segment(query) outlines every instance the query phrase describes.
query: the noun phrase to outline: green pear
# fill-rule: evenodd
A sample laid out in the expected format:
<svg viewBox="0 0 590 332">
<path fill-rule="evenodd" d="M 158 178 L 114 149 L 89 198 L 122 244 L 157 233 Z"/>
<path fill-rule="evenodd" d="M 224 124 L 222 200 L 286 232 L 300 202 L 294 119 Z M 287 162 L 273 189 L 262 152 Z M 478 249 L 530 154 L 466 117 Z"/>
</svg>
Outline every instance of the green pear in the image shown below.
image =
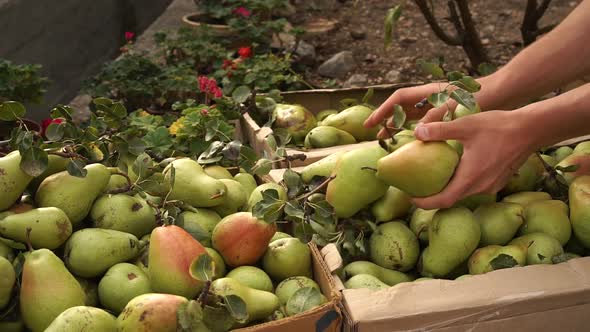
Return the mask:
<svg viewBox="0 0 590 332">
<path fill-rule="evenodd" d="M 476 106 L 474 109 L 470 109 L 465 106 L 461 104 L 458 104 L 453 113 L 453 119 L 457 119 L 466 116 L 478 113 L 482 112 L 481 111 L 480 105 L 476 102 Z"/>
<path fill-rule="evenodd" d="M 0 211 L 3 211 L 11 207 L 21 196 L 33 178 L 27 174 L 20 168 L 21 156 L 19 152 L 15 151 L 5 156 L 0 158 Z"/>
<path fill-rule="evenodd" d="M 350 133 L 359 142 L 364 141 L 375 140 L 378 132 L 383 127 L 379 125 L 369 129 L 365 128 L 363 124 L 367 118 L 371 115 L 373 111 L 372 109 L 362 105 L 356 105 L 343 110 L 337 114 L 331 115 L 327 117 L 321 122 L 320 126 L 331 126 Z"/>
<path fill-rule="evenodd" d="M 68 332 L 91 331 L 102 331 L 106 332 L 111 331 L 113 332 L 117 330 L 117 322 L 116 317 L 101 309 L 88 306 L 77 306 L 68 309 L 61 313 L 49 326 L 44 332 Z"/>
<path fill-rule="evenodd" d="M 569 199 L 570 217 L 574 235 L 580 244 L 587 249 L 590 249 L 590 176 L 582 176 L 575 179 L 569 187 Z"/>
<path fill-rule="evenodd" d="M 568 184 L 571 184 L 574 179 L 580 176 L 585 175 L 590 175 L 590 151 L 585 151 L 581 152 L 576 152 L 569 156 L 565 158 L 557 164 L 557 167 L 565 168 L 567 167 L 576 165 L 577 169 L 575 171 L 565 172 L 559 170 L 557 172 L 561 174 Z"/>
<path fill-rule="evenodd" d="M 227 273 L 226 277 L 234 279 L 238 281 L 242 284 L 248 287 L 259 290 L 269 292 L 273 292 L 273 284 L 271 279 L 267 273 L 261 269 L 253 266 L 241 266 L 234 269 Z"/>
<path fill-rule="evenodd" d="M 424 277 L 420 277 L 422 278 L 418 278 L 414 280 L 414 282 L 418 282 L 430 280 L 434 280 L 436 278 Z"/>
<path fill-rule="evenodd" d="M 27 242 L 26 233 L 27 228 L 31 228 L 30 239 L 31 247 L 40 248 L 55 249 L 59 247 L 69 238 L 72 233 L 72 225 L 67 215 L 61 209 L 52 207 L 34 209 L 23 213 L 14 214 L 6 217 L 0 220 L 0 235 L 7 238 L 23 243 Z"/>
<path fill-rule="evenodd" d="M 469 272 L 471 275 L 482 274 L 502 268 L 517 266 L 525 266 L 527 261 L 527 247 L 521 244 L 519 245 L 514 244 L 505 246 L 492 245 L 477 249 L 471 256 L 468 262 Z"/>
<path fill-rule="evenodd" d="M 321 291 L 320 287 L 314 280 L 304 276 L 298 276 L 285 279 L 278 284 L 275 290 L 275 293 L 279 299 L 281 305 L 285 305 L 293 294 L 298 290 L 302 288 L 311 287 L 315 288 Z"/>
<path fill-rule="evenodd" d="M 271 189 L 277 190 L 278 194 L 279 200 L 286 202 L 287 200 L 287 193 L 286 189 L 282 186 L 276 183 L 265 183 L 256 187 L 250 196 L 248 202 L 247 211 L 252 212 L 255 205 L 263 199 L 262 192 Z M 281 215 L 283 210 L 278 210 L 277 214 Z"/>
<path fill-rule="evenodd" d="M 535 201 L 544 200 L 550 200 L 552 199 L 551 195 L 545 192 L 523 191 L 525 192 L 520 192 L 512 194 L 503 198 L 502 201 L 505 202 L 516 203 L 521 205 L 525 207 L 530 203 Z"/>
<path fill-rule="evenodd" d="M 165 168 L 163 172 L 165 179 L 169 184 L 171 180 L 172 168 L 174 168 L 175 172 L 173 187 L 169 194 L 168 198 L 172 200 L 180 200 L 194 207 L 211 207 L 219 205 L 224 202 L 227 192 L 225 185 L 221 181 L 206 174 L 201 166 L 194 160 L 187 158 L 181 158 L 173 161 Z"/>
<path fill-rule="evenodd" d="M 88 279 L 77 277 L 75 277 L 78 282 L 83 290 L 85 294 L 85 305 L 92 307 L 98 307 L 99 303 L 98 288 L 98 281 L 94 281 L 94 279 Z"/>
<path fill-rule="evenodd" d="M 480 225 L 476 220 L 473 214 L 469 209 L 462 207 L 444 209 L 438 210 L 435 214 L 429 227 L 429 246 L 422 252 L 421 263 L 421 275 L 431 277 L 444 277 L 450 273 L 468 259 L 479 244 L 481 233 Z"/>
<path fill-rule="evenodd" d="M 234 176 L 234 180 L 238 182 L 242 185 L 242 187 L 246 193 L 246 197 L 247 195 L 248 199 L 254 190 L 258 185 L 254 176 L 248 173 L 239 173 Z"/>
<path fill-rule="evenodd" d="M 497 196 L 496 194 L 474 194 L 462 199 L 454 204 L 453 207 L 457 207 L 462 206 L 467 208 L 473 211 L 477 209 L 481 205 L 483 204 L 496 202 Z"/>
<path fill-rule="evenodd" d="M 568 146 L 562 146 L 555 150 L 550 154 L 557 162 L 558 163 L 573 153 L 574 151 L 575 150 Z"/>
<path fill-rule="evenodd" d="M 328 300 L 325 295 L 320 292 L 322 291 L 312 292 L 315 289 L 311 287 L 297 290 L 287 302 L 285 306 L 285 311 L 288 317 L 299 314 L 303 308 L 305 312 L 306 311 L 311 310 L 320 306 L 329 301 Z M 310 295 L 315 293 L 319 295 L 319 297 L 314 297 Z M 302 301 L 305 301 L 305 307 L 301 308 Z"/>
<path fill-rule="evenodd" d="M 338 114 L 338 110 L 329 109 L 318 112 L 316 115 L 317 122 L 322 121 L 327 117 L 334 114 Z"/>
<path fill-rule="evenodd" d="M 92 221 L 92 226 L 96 228 L 111 229 L 132 234 L 139 238 L 144 235 L 149 233 L 157 226 L 156 221 L 156 212 L 144 199 L 124 194 L 106 194 L 98 198 L 95 202 L 90 212 L 90 217 Z"/>
<path fill-rule="evenodd" d="M 260 320 L 265 318 L 273 313 L 280 306 L 279 299 L 276 295 L 272 293 L 251 288 L 244 285 L 234 279 L 225 277 L 218 279 L 212 282 L 210 290 L 214 294 L 221 296 L 234 295 L 240 297 L 245 302 L 248 315 L 248 322 Z"/>
<path fill-rule="evenodd" d="M 572 153 L 580 153 L 589 152 L 590 154 L 590 141 L 584 141 L 586 142 L 581 142 L 576 145 L 573 150 Z"/>
<path fill-rule="evenodd" d="M 414 279 L 409 275 L 395 270 L 384 268 L 374 263 L 367 261 L 356 261 L 351 263 L 350 263 L 344 267 L 344 271 L 346 278 L 349 278 L 361 274 L 368 274 L 373 276 L 377 278 L 384 283 L 390 286 L 393 286 L 399 283 L 411 281 Z"/>
<path fill-rule="evenodd" d="M 569 207 L 564 202 L 557 200 L 543 200 L 533 202 L 528 204 L 525 209 L 525 221 L 519 231 L 519 235 L 522 235 L 539 232 L 545 233 L 557 239 L 563 247 L 567 243 L 571 236 L 572 228 L 569 218 Z"/>
<path fill-rule="evenodd" d="M 75 232 L 66 243 L 64 253 L 64 261 L 69 270 L 78 276 L 88 278 L 100 276 L 108 270 L 113 265 L 130 260 L 138 256 L 140 248 L 139 240 L 133 235 L 128 233 L 107 229 L 87 228 Z"/>
<path fill-rule="evenodd" d="M 365 148 L 359 148 L 347 152 L 341 156 L 332 173 L 335 178 L 327 184 L 326 199 L 331 206 L 332 206 L 337 217 L 346 218 L 350 217 L 358 212 L 384 195 L 387 191 L 389 187 L 377 178 L 373 169 L 377 167 L 378 160 L 386 155 L 386 151 L 379 146 L 374 146 Z"/>
<path fill-rule="evenodd" d="M 220 181 L 226 186 L 227 190 L 227 195 L 223 203 L 219 205 L 212 208 L 214 210 L 222 217 L 238 212 L 247 204 L 248 198 L 247 194 L 242 185 L 238 182 L 232 179 L 221 179 Z"/>
<path fill-rule="evenodd" d="M 540 155 L 544 162 L 548 164 L 549 166 L 554 167 L 557 165 L 558 161 L 553 157 L 549 155 L 543 154 Z"/>
<path fill-rule="evenodd" d="M 10 301 L 15 282 L 16 282 L 16 275 L 12 263 L 5 258 L 0 256 L 0 310 L 4 309 Z"/>
<path fill-rule="evenodd" d="M 282 232 L 276 232 L 271 239 L 269 243 L 271 243 L 276 240 L 284 238 L 292 238 L 292 236 L 286 233 Z"/>
<path fill-rule="evenodd" d="M 152 292 L 148 276 L 137 266 L 129 263 L 119 263 L 111 267 L 102 278 L 98 286 L 98 291 L 100 302 L 103 307 L 118 314 L 124 309 L 128 302 L 137 296 Z"/>
<path fill-rule="evenodd" d="M 384 182 L 401 190 L 413 197 L 423 197 L 430 196 L 439 192 L 445 187 L 451 178 L 458 163 L 459 159 L 457 152 L 445 142 L 424 142 L 417 140 L 405 145 L 383 158 L 379 160 L 377 168 L 377 177 Z"/>
<path fill-rule="evenodd" d="M 372 290 L 377 291 L 390 288 L 390 286 L 380 280 L 376 277 L 372 275 L 368 274 L 359 274 L 352 277 L 345 282 L 344 285 L 346 289 L 358 289 L 367 288 Z"/>
<path fill-rule="evenodd" d="M 532 154 L 511 178 L 502 190 L 503 194 L 510 194 L 525 191 L 534 191 L 535 188 L 545 170 L 543 164 L 536 154 Z"/>
<path fill-rule="evenodd" d="M 446 140 L 446 143 L 450 146 L 455 149 L 459 157 L 461 157 L 463 154 L 463 149 L 464 151 L 463 144 L 461 143 L 457 140 Z"/>
<path fill-rule="evenodd" d="M 497 245 L 506 245 L 515 235 L 518 230 L 524 222 L 525 216 L 524 208 L 520 204 L 504 202 L 496 202 L 482 205 L 475 210 L 473 214 L 481 229 L 481 235 L 480 246 Z"/>
<path fill-rule="evenodd" d="M 467 278 L 474 276 L 469 274 L 465 274 L 463 275 L 462 275 L 454 279 L 454 280 L 458 281 L 459 280 L 469 279 Z"/>
<path fill-rule="evenodd" d="M 328 126 L 319 126 L 314 128 L 308 132 L 305 138 L 304 145 L 307 148 L 324 148 L 329 147 L 349 144 L 353 144 L 357 143 L 356 139 L 352 135 L 345 131 L 334 127 Z"/>
<path fill-rule="evenodd" d="M 49 176 L 41 183 L 35 197 L 35 201 L 38 203 L 39 207 L 57 207 L 64 211 L 75 229 L 79 226 L 80 222 L 88 215 L 96 198 L 103 192 L 109 181 L 111 174 L 108 168 L 101 164 L 90 164 L 84 168 L 87 172 L 86 176 L 82 178 L 70 175 L 66 170 Z"/>
<path fill-rule="evenodd" d="M 123 175 L 117 174 L 112 174 L 110 177 L 109 181 L 104 191 L 104 193 L 106 193 L 117 190 L 121 190 L 128 187 L 129 184 L 127 178 L 126 179 Z"/>
<path fill-rule="evenodd" d="M 215 269 L 213 277 L 213 280 L 221 278 L 226 276 L 226 268 L 225 263 L 222 256 L 214 249 L 212 248 L 206 247 L 207 254 L 211 257 L 215 265 Z"/>
<path fill-rule="evenodd" d="M 300 172 L 303 183 L 310 183 L 315 176 L 324 177 L 329 177 L 332 173 L 337 163 L 345 152 L 346 151 L 339 151 L 321 159 L 311 164 L 304 167 Z"/>
<path fill-rule="evenodd" d="M 2 238 L 0 238 L 0 257 L 3 257 L 10 261 L 13 261 L 15 257 L 13 249 L 9 246 L 3 242 L 2 243 Z"/>
<path fill-rule="evenodd" d="M 312 261 L 310 248 L 305 244 L 296 238 L 283 238 L 270 243 L 263 257 L 262 262 L 263 269 L 269 274 L 272 279 L 278 282 L 290 277 L 299 276 L 303 276 L 312 277 Z"/>
<path fill-rule="evenodd" d="M 197 212 L 189 211 L 182 212 L 176 220 L 176 225 L 182 228 L 190 234 L 204 246 L 211 246 L 211 234 L 216 225 L 222 219 L 218 213 L 212 210 L 203 208 L 198 208 Z"/>
<path fill-rule="evenodd" d="M 407 215 L 412 205 L 410 197 L 400 190 L 390 186 L 385 195 L 376 201 L 371 207 L 371 211 L 377 222 L 383 222 L 401 218 Z"/>
<path fill-rule="evenodd" d="M 180 306 L 185 304 L 189 301 L 184 297 L 170 294 L 151 293 L 138 296 L 131 300 L 117 319 L 118 332 L 149 332 L 153 331 L 164 332 L 176 332 L 181 329 L 178 323 L 177 313 Z"/>
<path fill-rule="evenodd" d="M 523 245 L 528 247 L 527 256 L 527 265 L 542 264 L 553 264 L 553 257 L 562 255 L 565 252 L 559 242 L 554 238 L 544 233 L 539 232 L 535 233 L 530 233 L 513 239 L 509 244 Z"/>
<path fill-rule="evenodd" d="M 275 120 L 273 128 L 285 128 L 293 140 L 294 143 L 299 144 L 303 142 L 307 133 L 317 125 L 317 121 L 314 114 L 301 105 L 277 104 L 274 111 Z"/>
<path fill-rule="evenodd" d="M 7 321 L 0 321 L 0 331 L 5 332 L 21 332 L 25 331 L 25 327 L 23 322 L 20 320 L 15 321 L 11 321 L 5 320 Z"/>
<path fill-rule="evenodd" d="M 370 255 L 371 261 L 382 267 L 404 272 L 410 270 L 416 265 L 420 252 L 419 243 L 415 234 L 406 226 L 400 222 L 390 222 L 379 225 L 370 238 Z"/>
<path fill-rule="evenodd" d="M 32 179 L 28 187 L 30 192 L 35 193 L 43 180 L 47 177 L 56 173 L 61 172 L 66 170 L 67 166 L 71 159 L 55 155 L 49 153 L 48 158 L 48 165 L 46 170 L 40 175 Z"/>
<path fill-rule="evenodd" d="M 84 305 L 86 296 L 79 283 L 66 268 L 63 263 L 54 253 L 47 249 L 41 249 L 31 252 L 26 256 L 22 271 L 20 293 L 20 311 L 26 326 L 33 332 L 42 332 L 50 325 L 52 321 L 68 308 Z"/>
<path fill-rule="evenodd" d="M 410 228 L 422 243 L 428 243 L 428 229 L 432 219 L 434 215 L 438 209 L 425 210 L 420 208 L 416 208 L 413 213 L 410 222 L 409 226 Z"/>
<path fill-rule="evenodd" d="M 229 171 L 225 168 L 221 166 L 217 165 L 213 165 L 203 168 L 203 169 L 205 173 L 209 176 L 219 180 L 224 179 L 233 179 L 233 177 Z"/>
<path fill-rule="evenodd" d="M 398 149 L 402 146 L 406 144 L 416 140 L 413 130 L 402 130 L 394 135 L 392 140 L 388 145 L 388 149 L 391 153 L 392 152 Z"/>
</svg>

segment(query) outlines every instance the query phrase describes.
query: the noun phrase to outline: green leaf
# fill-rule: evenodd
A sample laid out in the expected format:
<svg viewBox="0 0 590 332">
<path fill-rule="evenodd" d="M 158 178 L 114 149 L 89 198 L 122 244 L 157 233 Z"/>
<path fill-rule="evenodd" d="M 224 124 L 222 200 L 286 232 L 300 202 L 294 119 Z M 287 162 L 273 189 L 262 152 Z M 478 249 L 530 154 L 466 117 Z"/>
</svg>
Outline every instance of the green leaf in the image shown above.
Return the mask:
<svg viewBox="0 0 590 332">
<path fill-rule="evenodd" d="M 273 129 L 273 134 L 276 141 L 278 147 L 284 147 L 290 142 L 292 137 L 291 136 L 289 132 L 286 128 L 275 128 L 277 129 Z"/>
<path fill-rule="evenodd" d="M 230 314 L 237 322 L 242 323 L 247 323 L 249 316 L 247 310 L 246 304 L 244 300 L 236 295 L 231 294 L 223 297 L 225 306 Z"/>
<path fill-rule="evenodd" d="M 457 81 L 461 79 L 464 75 L 464 74 L 458 71 L 452 71 L 448 73 L 447 72 L 447 77 L 448 81 Z"/>
<path fill-rule="evenodd" d="M 142 139 L 135 137 L 134 137 L 127 141 L 128 149 L 129 153 L 130 153 L 134 155 L 138 155 L 142 153 L 146 150 L 146 145 Z"/>
<path fill-rule="evenodd" d="M 238 86 L 232 93 L 232 98 L 235 102 L 239 104 L 243 103 L 250 97 L 251 93 L 251 89 L 247 86 L 241 85 L 243 86 Z"/>
<path fill-rule="evenodd" d="M 271 114 L 274 110 L 276 108 L 276 104 L 277 104 L 275 100 L 271 98 L 262 96 L 257 96 L 256 99 L 256 106 L 261 113 L 266 114 Z"/>
<path fill-rule="evenodd" d="M 467 92 L 474 93 L 480 90 L 481 89 L 481 85 L 474 78 L 470 76 L 465 76 L 460 79 L 455 81 L 451 81 L 450 84 L 466 90 Z"/>
<path fill-rule="evenodd" d="M 119 102 L 112 104 L 111 110 L 113 115 L 118 118 L 121 119 L 125 118 L 127 115 L 127 110 L 123 104 Z"/>
<path fill-rule="evenodd" d="M 56 106 L 50 111 L 50 114 L 53 119 L 60 118 L 64 118 L 68 121 L 72 121 L 72 115 L 73 111 L 71 107 L 70 106 L 62 105 L 61 104 Z"/>
<path fill-rule="evenodd" d="M 506 254 L 500 254 L 491 261 L 490 264 L 493 270 L 497 270 L 506 268 L 510 268 L 519 265 L 517 261 L 511 256 Z"/>
<path fill-rule="evenodd" d="M 457 102 L 462 105 L 469 109 L 470 111 L 475 112 L 476 112 L 476 103 L 475 99 L 473 95 L 466 91 L 461 89 L 457 89 L 451 93 L 450 97 Z"/>
<path fill-rule="evenodd" d="M 288 316 L 292 316 L 306 311 L 321 305 L 323 301 L 321 292 L 315 287 L 305 287 L 297 290 L 288 300 L 286 306 L 286 312 Z"/>
<path fill-rule="evenodd" d="M 292 217 L 303 220 L 305 218 L 305 214 L 302 207 L 300 205 L 298 201 L 288 201 L 285 205 L 284 211 L 286 215 Z"/>
<path fill-rule="evenodd" d="M 252 170 L 254 175 L 259 175 L 259 176 L 263 175 L 267 175 L 271 171 L 273 162 L 269 159 L 261 158 L 255 164 Z"/>
<path fill-rule="evenodd" d="M 417 64 L 424 73 L 432 76 L 437 79 L 441 79 L 445 77 L 443 69 L 440 66 L 440 62 L 428 61 L 427 61 L 423 59 L 417 59 Z"/>
<path fill-rule="evenodd" d="M 570 172 L 575 172 L 580 168 L 580 164 L 572 164 L 574 165 L 564 166 L 557 166 L 554 168 L 558 171 L 565 172 L 563 173 Z"/>
<path fill-rule="evenodd" d="M 70 160 L 66 167 L 66 169 L 70 175 L 77 177 L 83 178 L 87 175 L 87 171 L 84 167 L 86 166 L 86 164 L 83 160 L 77 159 L 74 159 Z"/>
<path fill-rule="evenodd" d="M 113 103 L 113 101 L 111 99 L 103 97 L 99 97 L 92 100 L 95 105 L 103 105 L 108 107 L 112 105 Z"/>
<path fill-rule="evenodd" d="M 352 107 L 350 106 L 358 105 L 359 103 L 357 99 L 351 98 L 347 98 L 340 100 L 340 104 L 345 108 Z"/>
<path fill-rule="evenodd" d="M 151 174 L 151 170 L 150 169 L 153 163 L 152 159 L 148 154 L 144 152 L 139 155 L 135 160 L 132 166 L 132 171 L 141 179 L 147 178 Z"/>
<path fill-rule="evenodd" d="M 20 168 L 27 174 L 33 177 L 36 177 L 40 175 L 47 169 L 48 165 L 48 156 L 47 152 L 40 148 L 36 147 L 31 147 L 31 148 L 21 152 L 21 157 Z"/>
<path fill-rule="evenodd" d="M 224 158 L 220 154 L 226 145 L 222 142 L 218 141 L 213 141 L 209 146 L 198 158 L 198 162 L 201 164 L 205 164 L 214 163 L 219 161 Z"/>
<path fill-rule="evenodd" d="M 369 103 L 372 98 L 374 94 L 374 90 L 373 88 L 369 88 L 366 93 L 362 99 L 362 103 L 367 104 Z"/>
<path fill-rule="evenodd" d="M 401 105 L 395 103 L 394 108 L 393 119 L 395 128 L 398 129 L 402 128 L 406 120 L 406 114 Z"/>
<path fill-rule="evenodd" d="M 173 144 L 172 138 L 169 134 L 167 127 L 160 126 L 155 131 L 149 132 L 143 137 L 143 140 L 146 145 L 146 147 L 157 153 L 163 154 L 171 148 Z"/>
<path fill-rule="evenodd" d="M 430 94 L 427 98 L 428 102 L 435 107 L 439 107 L 443 105 L 448 101 L 449 97 L 449 93 L 446 91 L 442 91 L 442 92 Z"/>
<path fill-rule="evenodd" d="M 300 174 L 296 172 L 289 168 L 284 172 L 283 176 L 283 180 L 287 188 L 287 192 L 289 199 L 293 199 L 303 190 L 304 186 L 303 181 Z"/>
<path fill-rule="evenodd" d="M 24 116 L 26 112 L 24 105 L 18 102 L 14 101 L 7 101 L 0 104 L 0 120 L 5 121 L 14 121 Z"/>
<path fill-rule="evenodd" d="M 552 257 L 552 260 L 553 264 L 557 264 L 565 262 L 571 259 L 577 258 L 581 257 L 579 255 L 571 253 L 565 252 L 565 253 L 558 255 Z"/>
<path fill-rule="evenodd" d="M 240 157 L 240 152 L 242 147 L 242 143 L 239 141 L 235 140 L 226 144 L 222 151 L 223 157 L 228 160 L 231 161 L 238 161 Z"/>
<path fill-rule="evenodd" d="M 179 327 L 177 332 L 210 332 L 211 330 L 205 325 L 204 320 L 204 313 L 200 303 L 192 299 L 191 301 L 183 303 L 178 307 L 177 312 L 177 320 Z"/>
<path fill-rule="evenodd" d="M 26 250 L 27 248 L 25 244 L 9 239 L 0 237 L 0 243 L 3 243 L 9 247 L 14 249 L 21 250 Z"/>
<path fill-rule="evenodd" d="M 203 253 L 193 260 L 189 268 L 189 272 L 192 278 L 202 282 L 212 281 L 216 270 L 215 263 L 212 259 L 207 253 Z"/>
<path fill-rule="evenodd" d="M 545 259 L 546 257 L 543 255 L 539 253 L 537 255 L 539 260 L 541 260 L 541 261 Z"/>
<path fill-rule="evenodd" d="M 227 307 L 224 305 L 220 307 L 219 306 L 215 307 L 207 305 L 203 310 L 203 321 L 207 328 L 211 331 L 218 332 L 222 332 L 229 331 L 233 328 L 231 327 L 236 325 L 236 321 L 231 315 Z M 192 332 L 204 332 L 207 330 L 194 330 Z"/>
<path fill-rule="evenodd" d="M 254 205 L 252 213 L 254 217 L 258 219 L 262 219 L 269 223 L 275 222 L 279 217 L 285 204 L 285 202 L 279 199 L 279 195 L 277 189 L 267 189 L 262 192 L 262 199 Z"/>
<path fill-rule="evenodd" d="M 482 76 L 486 76 L 491 74 L 497 70 L 497 67 L 494 65 L 490 63 L 486 63 L 484 62 L 479 65 L 477 69 L 478 73 Z"/>
<path fill-rule="evenodd" d="M 386 48 L 390 46 L 392 42 L 392 38 L 395 27 L 401 16 L 402 12 L 402 5 L 398 5 L 389 9 L 385 18 L 384 25 L 385 34 L 384 39 L 384 43 Z"/>
<path fill-rule="evenodd" d="M 314 220 L 310 218 L 309 223 L 309 224 L 313 231 L 319 235 L 324 238 L 328 238 L 331 236 L 330 235 L 329 231 L 325 229 L 325 227 Z"/>
</svg>

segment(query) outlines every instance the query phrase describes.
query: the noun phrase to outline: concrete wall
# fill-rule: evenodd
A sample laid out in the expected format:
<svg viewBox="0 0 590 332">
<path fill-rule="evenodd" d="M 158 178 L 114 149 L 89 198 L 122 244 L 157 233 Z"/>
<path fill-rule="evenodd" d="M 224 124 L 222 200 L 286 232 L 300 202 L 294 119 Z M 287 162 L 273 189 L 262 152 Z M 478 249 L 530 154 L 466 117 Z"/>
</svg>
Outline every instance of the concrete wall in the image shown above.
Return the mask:
<svg viewBox="0 0 590 332">
<path fill-rule="evenodd" d="M 78 92 L 83 79 L 97 72 L 101 64 L 117 56 L 119 48 L 124 42 L 124 31 L 132 31 L 138 34 L 152 23 L 172 0 L 0 0 L 0 57 L 5 58 L 17 63 L 38 63 L 43 65 L 44 74 L 52 80 L 42 107 L 30 107 L 31 112 L 28 116 L 38 120 L 46 117 L 48 107 L 60 103 L 68 103 Z"/>
</svg>

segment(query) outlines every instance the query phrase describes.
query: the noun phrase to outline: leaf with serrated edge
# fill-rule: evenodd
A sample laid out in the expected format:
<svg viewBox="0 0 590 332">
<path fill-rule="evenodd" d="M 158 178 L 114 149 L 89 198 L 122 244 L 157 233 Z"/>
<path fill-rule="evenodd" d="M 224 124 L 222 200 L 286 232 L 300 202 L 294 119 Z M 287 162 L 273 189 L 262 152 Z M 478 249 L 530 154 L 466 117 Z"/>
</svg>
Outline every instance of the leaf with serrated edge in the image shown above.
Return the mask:
<svg viewBox="0 0 590 332">
<path fill-rule="evenodd" d="M 215 264 L 211 257 L 207 253 L 203 253 L 193 260 L 190 266 L 189 272 L 192 278 L 202 282 L 211 281 L 215 273 Z"/>
</svg>

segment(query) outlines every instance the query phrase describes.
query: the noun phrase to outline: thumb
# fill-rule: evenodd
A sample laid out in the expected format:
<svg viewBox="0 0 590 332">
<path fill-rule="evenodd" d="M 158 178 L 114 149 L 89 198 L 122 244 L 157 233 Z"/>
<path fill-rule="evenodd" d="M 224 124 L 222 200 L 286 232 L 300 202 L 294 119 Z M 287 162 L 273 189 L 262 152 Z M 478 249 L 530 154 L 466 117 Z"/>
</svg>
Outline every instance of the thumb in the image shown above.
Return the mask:
<svg viewBox="0 0 590 332">
<path fill-rule="evenodd" d="M 414 133 L 415 137 L 419 140 L 424 141 L 442 141 L 450 139 L 462 140 L 465 134 L 466 128 L 456 121 L 451 121 L 447 122 L 439 122 L 421 123 L 415 128 Z"/>
</svg>

